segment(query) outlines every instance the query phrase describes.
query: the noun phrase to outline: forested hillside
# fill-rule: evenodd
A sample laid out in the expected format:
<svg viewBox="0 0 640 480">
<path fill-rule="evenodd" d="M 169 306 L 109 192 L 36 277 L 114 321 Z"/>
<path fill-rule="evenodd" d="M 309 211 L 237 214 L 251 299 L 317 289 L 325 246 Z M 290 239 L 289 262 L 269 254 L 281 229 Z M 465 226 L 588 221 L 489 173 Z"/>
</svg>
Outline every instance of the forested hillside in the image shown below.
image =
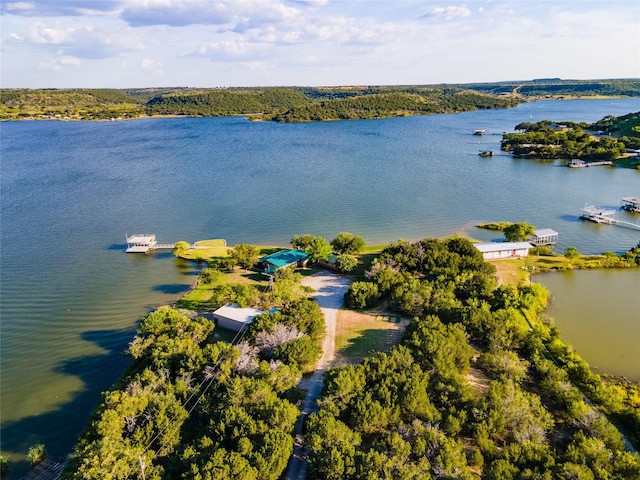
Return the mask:
<svg viewBox="0 0 640 480">
<path fill-rule="evenodd" d="M 478 109 L 507 108 L 531 98 L 573 96 L 640 96 L 640 80 L 614 80 L 584 81 L 549 79 L 533 81 L 458 85 L 306 87 L 200 88 L 186 88 L 78 89 L 0 89 L 0 120 L 15 119 L 100 120 L 136 118 L 142 116 L 215 116 L 244 115 L 252 118 L 288 122 L 365 118 L 380 118 L 393 116 L 456 112 Z"/>
</svg>

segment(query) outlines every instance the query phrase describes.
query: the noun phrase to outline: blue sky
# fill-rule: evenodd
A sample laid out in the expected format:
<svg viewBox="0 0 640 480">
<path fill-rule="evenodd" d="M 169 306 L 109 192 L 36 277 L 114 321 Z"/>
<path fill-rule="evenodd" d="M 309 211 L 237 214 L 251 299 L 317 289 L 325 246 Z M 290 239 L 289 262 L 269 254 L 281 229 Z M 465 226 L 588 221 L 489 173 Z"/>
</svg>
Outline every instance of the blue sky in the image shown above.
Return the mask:
<svg viewBox="0 0 640 480">
<path fill-rule="evenodd" d="M 572 79 L 640 78 L 640 3 L 636 0 L 607 1 L 575 0 L 499 1 L 333 0 L 0 0 L 1 86 L 6 88 L 139 87 L 165 86 L 204 87 L 288 85 L 387 85 L 485 82 L 553 77 Z"/>
</svg>

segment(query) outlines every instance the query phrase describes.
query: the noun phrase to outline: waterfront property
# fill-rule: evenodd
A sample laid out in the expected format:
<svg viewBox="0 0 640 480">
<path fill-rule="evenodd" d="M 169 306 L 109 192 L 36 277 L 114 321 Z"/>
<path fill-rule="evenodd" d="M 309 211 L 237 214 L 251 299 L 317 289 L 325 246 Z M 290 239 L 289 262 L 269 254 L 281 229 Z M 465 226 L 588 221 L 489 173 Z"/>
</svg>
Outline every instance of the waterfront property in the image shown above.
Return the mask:
<svg viewBox="0 0 640 480">
<path fill-rule="evenodd" d="M 301 250 L 282 250 L 259 259 L 259 263 L 267 274 L 274 274 L 278 269 L 290 266 L 303 267 L 307 262 L 309 255 L 305 252 Z"/>
<path fill-rule="evenodd" d="M 531 243 L 527 242 L 491 242 L 487 243 L 479 243 L 474 245 L 482 254 L 485 260 L 508 258 L 516 258 L 528 256 L 529 251 L 532 247 Z"/>
<path fill-rule="evenodd" d="M 640 213 L 640 198 L 632 197 L 623 197 L 621 204 L 621 208 L 631 212 Z"/>
<path fill-rule="evenodd" d="M 213 312 L 213 316 L 216 321 L 218 326 L 224 328 L 237 332 L 241 330 L 251 323 L 256 316 L 265 313 L 260 310 L 251 308 L 240 308 L 236 303 L 224 305 Z"/>
<path fill-rule="evenodd" d="M 556 244 L 558 240 L 558 232 L 551 229 L 541 229 L 534 232 L 534 233 L 528 240 L 530 243 L 536 246 L 542 246 L 547 245 Z"/>
</svg>

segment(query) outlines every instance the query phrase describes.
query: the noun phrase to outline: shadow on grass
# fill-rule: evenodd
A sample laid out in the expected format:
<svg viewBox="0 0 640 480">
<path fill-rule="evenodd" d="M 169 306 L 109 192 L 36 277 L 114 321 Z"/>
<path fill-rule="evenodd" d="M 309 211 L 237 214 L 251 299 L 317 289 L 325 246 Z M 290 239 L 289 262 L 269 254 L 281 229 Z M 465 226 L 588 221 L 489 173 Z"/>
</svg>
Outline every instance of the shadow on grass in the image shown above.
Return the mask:
<svg viewBox="0 0 640 480">
<path fill-rule="evenodd" d="M 3 479 L 19 479 L 29 471 L 29 464 L 24 458 L 29 447 L 40 443 L 44 444 L 50 459 L 64 463 L 67 456 L 72 450 L 78 437 L 87 426 L 93 412 L 101 399 L 101 393 L 112 387 L 128 366 L 130 359 L 124 352 L 136 333 L 136 328 L 132 327 L 128 329 L 115 330 L 88 331 L 82 334 L 81 338 L 98 346 L 106 353 L 81 356 L 65 360 L 52 370 L 57 373 L 79 378 L 84 387 L 72 396 L 71 400 L 61 405 L 57 409 L 2 424 L 1 451 L 6 452 L 14 452 L 22 455 L 18 461 L 14 455 L 9 457 L 10 469 L 8 476 L 2 476 Z"/>
<path fill-rule="evenodd" d="M 358 333 L 355 337 L 348 339 L 346 345 L 337 351 L 338 356 L 345 357 L 358 362 L 369 356 L 371 356 L 378 352 L 388 352 L 392 346 L 396 344 L 401 338 L 403 332 L 392 329 L 369 329 Z"/>
</svg>

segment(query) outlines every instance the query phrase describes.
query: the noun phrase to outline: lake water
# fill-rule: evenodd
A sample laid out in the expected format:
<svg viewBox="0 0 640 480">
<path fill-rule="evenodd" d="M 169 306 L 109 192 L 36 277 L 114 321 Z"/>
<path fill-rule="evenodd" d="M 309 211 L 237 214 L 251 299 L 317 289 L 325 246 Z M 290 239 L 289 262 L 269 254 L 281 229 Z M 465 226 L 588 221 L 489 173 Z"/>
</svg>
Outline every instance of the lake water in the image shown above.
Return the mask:
<svg viewBox="0 0 640 480">
<path fill-rule="evenodd" d="M 543 101 L 506 110 L 374 120 L 295 124 L 250 122 L 240 118 L 150 119 L 122 122 L 10 122 L 1 124 L 1 372 L 2 453 L 9 454 L 15 476 L 23 466 L 15 463 L 31 444 L 44 443 L 54 457 L 68 453 L 100 398 L 128 363 L 124 352 L 140 317 L 156 306 L 170 302 L 188 290 L 197 277 L 197 267 L 166 254 L 128 255 L 124 253 L 125 234 L 154 232 L 161 243 L 223 237 L 229 242 L 286 245 L 295 234 L 310 233 L 332 239 L 340 230 L 360 234 L 369 245 L 462 233 L 489 241 L 497 234 L 472 228 L 480 221 L 524 221 L 560 232 L 559 251 L 573 244 L 583 253 L 627 250 L 639 242 L 639 231 L 578 221 L 579 210 L 586 202 L 615 209 L 623 196 L 640 196 L 640 175 L 634 171 L 604 167 L 571 170 L 558 164 L 511 158 L 498 152 L 501 134 L 523 121 L 595 121 L 608 114 L 619 115 L 640 110 L 640 99 Z M 479 150 L 494 150 L 493 158 L 479 158 Z M 486 129 L 485 137 L 472 136 L 474 129 Z M 621 218 L 638 219 L 622 211 Z"/>
<path fill-rule="evenodd" d="M 640 289 L 640 273 L 639 269 L 617 270 L 591 270 L 552 272 L 534 276 L 533 280 L 546 286 L 552 293 L 551 301 L 547 312 L 554 320 L 562 334 L 597 373 L 614 373 L 634 381 L 640 381 Z"/>
</svg>

